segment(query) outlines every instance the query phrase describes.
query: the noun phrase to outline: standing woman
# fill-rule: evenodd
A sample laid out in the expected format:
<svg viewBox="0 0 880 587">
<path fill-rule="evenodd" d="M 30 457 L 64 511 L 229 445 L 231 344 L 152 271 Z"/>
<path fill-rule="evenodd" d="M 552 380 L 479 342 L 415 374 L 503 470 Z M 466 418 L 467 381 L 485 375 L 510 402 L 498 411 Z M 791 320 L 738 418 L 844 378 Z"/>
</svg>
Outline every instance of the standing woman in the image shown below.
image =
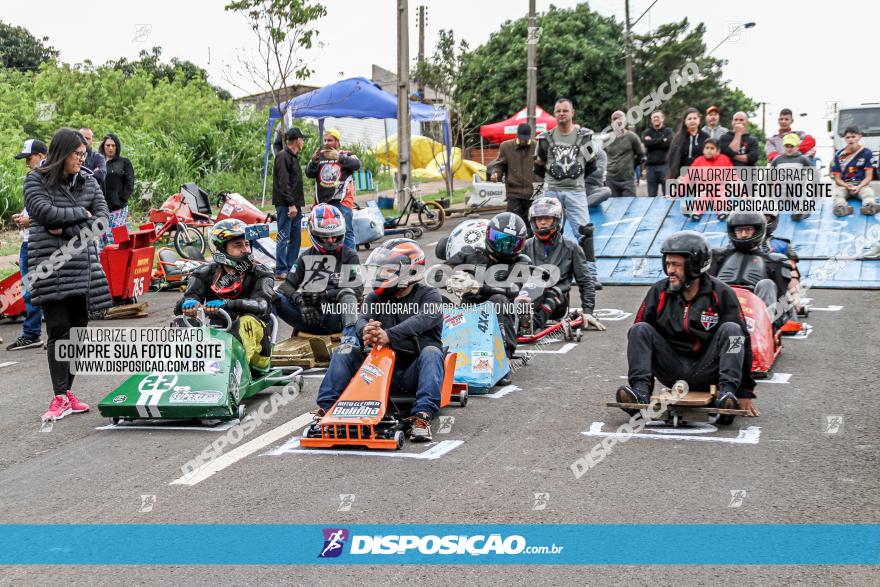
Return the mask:
<svg viewBox="0 0 880 587">
<path fill-rule="evenodd" d="M 109 132 L 103 139 L 99 147 L 99 152 L 106 160 L 106 173 L 102 187 L 103 193 L 110 212 L 109 221 L 110 228 L 126 224 L 128 210 L 127 201 L 134 191 L 135 177 L 131 161 L 127 158 L 120 156 L 121 146 L 118 136 Z"/>
<path fill-rule="evenodd" d="M 111 304 L 108 282 L 99 261 L 95 235 L 107 227 L 109 212 L 97 180 L 89 173 L 81 168 L 87 152 L 86 141 L 82 134 L 72 129 L 62 128 L 53 135 L 45 165 L 28 173 L 24 185 L 25 205 L 31 219 L 28 255 L 29 285 L 32 303 L 42 308 L 46 322 L 49 371 L 54 394 L 49 410 L 43 416 L 43 420 L 60 419 L 69 414 L 88 411 L 89 407 L 74 396 L 71 391 L 74 376 L 70 372 L 68 361 L 56 361 L 55 348 L 56 341 L 67 339 L 72 327 L 85 327 L 88 323 L 89 312 L 108 308 Z"/>
<path fill-rule="evenodd" d="M 681 122 L 673 139 L 667 156 L 668 174 L 668 179 L 675 179 L 679 177 L 681 168 L 691 165 L 694 159 L 702 155 L 704 142 L 709 138 L 708 134 L 700 128 L 701 113 L 696 108 L 690 107 L 685 110 Z"/>
</svg>

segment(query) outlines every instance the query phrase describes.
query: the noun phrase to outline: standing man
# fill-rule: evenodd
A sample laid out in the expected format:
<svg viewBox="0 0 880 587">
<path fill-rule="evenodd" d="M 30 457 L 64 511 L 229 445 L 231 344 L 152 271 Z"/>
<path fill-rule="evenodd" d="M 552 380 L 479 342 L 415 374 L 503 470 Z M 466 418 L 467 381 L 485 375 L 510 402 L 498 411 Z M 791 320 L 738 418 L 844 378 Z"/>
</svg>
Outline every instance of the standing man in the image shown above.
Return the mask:
<svg viewBox="0 0 880 587">
<path fill-rule="evenodd" d="M 502 142 L 497 157 L 489 165 L 491 181 L 496 182 L 504 178 L 507 197 L 507 211 L 512 212 L 524 220 L 528 228 L 529 224 L 528 214 L 535 183 L 540 181 L 534 170 L 534 162 L 536 150 L 536 144 L 531 140 L 532 130 L 528 123 L 520 123 L 517 128 L 517 138 Z"/>
<path fill-rule="evenodd" d="M 626 115 L 621 111 L 615 111 L 611 117 L 611 125 L 613 129 L 612 141 L 604 147 L 608 160 L 606 171 L 606 184 L 611 190 L 611 196 L 636 196 L 635 187 L 636 183 L 635 170 L 642 162 L 645 157 L 641 142 L 636 134 L 626 129 Z"/>
<path fill-rule="evenodd" d="M 728 132 L 728 129 L 720 125 L 720 113 L 718 107 L 713 105 L 706 110 L 706 125 L 701 129 L 708 134 L 710 138 L 720 141 L 721 137 Z"/>
<path fill-rule="evenodd" d="M 94 138 L 92 130 L 88 128 L 81 128 L 79 131 L 87 141 L 87 155 L 83 165 L 90 170 L 100 185 L 103 185 L 104 180 L 106 173 L 106 162 L 103 156 L 93 150 L 93 140 Z"/>
<path fill-rule="evenodd" d="M 292 127 L 285 133 L 286 147 L 276 155 L 273 170 L 273 188 L 272 203 L 276 208 L 278 229 L 276 255 L 275 279 L 282 281 L 286 279 L 288 273 L 294 266 L 299 253 L 302 215 L 305 204 L 302 173 L 299 160 L 299 156 L 304 145 L 304 135 L 298 128 Z"/>
<path fill-rule="evenodd" d="M 768 162 L 772 162 L 775 158 L 784 152 L 784 139 L 786 135 L 794 132 L 800 137 L 801 143 L 798 148 L 799 152 L 805 155 L 812 160 L 815 158 L 816 150 L 815 151 L 816 141 L 812 136 L 802 131 L 796 131 L 792 130 L 793 117 L 792 110 L 785 108 L 780 111 L 778 119 L 779 127 L 779 132 L 775 135 L 767 138 L 765 146 Z"/>
<path fill-rule="evenodd" d="M 732 121 L 732 130 L 726 132 L 719 141 L 721 153 L 729 157 L 735 167 L 744 166 L 754 166 L 758 161 L 760 154 L 758 141 L 747 132 L 748 118 L 744 112 L 735 112 Z"/>
<path fill-rule="evenodd" d="M 659 188 L 666 196 L 665 187 L 665 181 L 668 169 L 666 163 L 667 155 L 673 136 L 673 130 L 665 126 L 665 117 L 663 111 L 657 110 L 651 114 L 651 124 L 645 131 L 643 135 L 643 142 L 647 153 L 646 158 L 646 172 L 649 197 L 657 197 Z"/>
<path fill-rule="evenodd" d="M 537 175 L 544 178 L 544 196 L 557 199 L 562 205 L 568 229 L 564 233 L 566 237 L 579 243 L 583 241 L 585 232 L 590 232 L 590 217 L 584 179 L 596 169 L 595 148 L 592 142 L 593 132 L 585 128 L 581 128 L 574 124 L 575 111 L 571 100 L 561 97 L 556 103 L 553 111 L 558 125 L 551 131 L 542 133 L 538 138 L 534 170 Z M 592 275 L 596 275 L 595 261 L 589 261 L 590 255 L 587 256 Z"/>
<path fill-rule="evenodd" d="M 33 306 L 30 302 L 31 297 L 29 291 L 22 291 L 26 309 L 26 317 L 22 326 L 22 335 L 15 341 L 6 347 L 7 351 L 23 350 L 29 348 L 38 347 L 43 344 L 41 337 L 42 327 L 42 310 L 37 306 Z M 29 139 L 24 142 L 21 152 L 15 156 L 15 159 L 24 159 L 29 171 L 38 168 L 46 158 L 48 149 L 45 143 L 36 139 Z M 13 215 L 12 219 L 22 228 L 22 241 L 19 262 L 22 279 L 28 272 L 28 243 L 30 219 L 26 207 L 21 213 Z"/>
<path fill-rule="evenodd" d="M 323 145 L 317 149 L 306 168 L 305 176 L 316 180 L 317 188 L 317 204 L 326 203 L 335 207 L 345 219 L 346 230 L 343 245 L 352 250 L 356 249 L 353 218 L 354 192 L 353 173 L 360 168 L 360 161 L 352 152 L 341 150 L 341 133 L 335 129 L 328 129 L 323 135 Z"/>
</svg>

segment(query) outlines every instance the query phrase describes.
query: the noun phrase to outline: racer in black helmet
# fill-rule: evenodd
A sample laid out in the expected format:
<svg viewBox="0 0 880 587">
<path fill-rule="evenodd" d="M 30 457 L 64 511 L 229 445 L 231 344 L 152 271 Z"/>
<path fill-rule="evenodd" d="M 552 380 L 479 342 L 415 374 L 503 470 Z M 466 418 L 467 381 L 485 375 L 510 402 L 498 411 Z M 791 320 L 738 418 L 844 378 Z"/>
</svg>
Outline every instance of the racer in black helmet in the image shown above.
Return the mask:
<svg viewBox="0 0 880 587">
<path fill-rule="evenodd" d="M 708 390 L 714 383 L 719 391 L 716 407 L 727 409 L 743 408 L 755 416 L 759 414 L 753 405 L 755 383 L 751 376 L 752 353 L 746 323 L 736 294 L 730 287 L 707 273 L 710 256 L 708 243 L 701 234 L 687 231 L 673 234 L 662 244 L 663 263 L 666 276 L 651 287 L 639 309 L 634 324 L 628 332 L 627 356 L 629 365 L 628 384 L 617 389 L 617 401 L 623 403 L 648 403 L 656 379 L 670 388 L 678 380 L 686 380 L 692 390 Z"/>
<path fill-rule="evenodd" d="M 186 291 L 175 307 L 174 314 L 193 316 L 201 306 L 214 324 L 222 324 L 217 315 L 220 309 L 225 310 L 233 320 L 230 331 L 242 344 L 251 369 L 257 372 L 264 372 L 268 369 L 271 353 L 271 334 L 269 325 L 273 299 L 275 294 L 273 273 L 267 268 L 255 262 L 252 256 L 250 244 L 245 235 L 246 223 L 237 219 L 226 219 L 215 224 L 210 231 L 210 242 L 213 254 L 213 260 L 198 268 L 190 275 Z"/>
</svg>

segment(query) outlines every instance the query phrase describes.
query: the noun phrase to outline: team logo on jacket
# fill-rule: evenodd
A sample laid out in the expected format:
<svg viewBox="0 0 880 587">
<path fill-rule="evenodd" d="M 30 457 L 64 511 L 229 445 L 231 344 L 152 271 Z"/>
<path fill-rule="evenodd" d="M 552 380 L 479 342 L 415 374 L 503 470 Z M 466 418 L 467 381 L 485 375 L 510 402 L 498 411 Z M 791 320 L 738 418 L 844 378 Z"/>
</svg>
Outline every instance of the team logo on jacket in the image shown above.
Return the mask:
<svg viewBox="0 0 880 587">
<path fill-rule="evenodd" d="M 701 313 L 701 324 L 705 330 L 709 330 L 716 326 L 718 322 L 718 315 L 709 309 Z"/>
</svg>

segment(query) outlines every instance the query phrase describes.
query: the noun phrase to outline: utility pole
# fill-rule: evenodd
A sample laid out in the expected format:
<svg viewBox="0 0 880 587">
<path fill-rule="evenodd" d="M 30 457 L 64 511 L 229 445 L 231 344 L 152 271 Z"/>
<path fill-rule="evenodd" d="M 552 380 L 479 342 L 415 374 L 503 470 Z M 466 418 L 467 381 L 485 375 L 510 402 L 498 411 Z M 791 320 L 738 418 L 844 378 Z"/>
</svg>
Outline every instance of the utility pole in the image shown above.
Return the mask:
<svg viewBox="0 0 880 587">
<path fill-rule="evenodd" d="M 397 197 L 397 209 L 402 210 L 405 205 L 407 197 L 406 187 L 411 189 L 411 125 L 409 103 L 409 42 L 408 29 L 409 23 L 408 0 L 398 0 L 397 4 L 398 8 L 397 22 L 398 26 L 398 55 L 397 88 L 398 110 L 397 114 L 398 130 L 398 173 L 399 177 Z"/>
<path fill-rule="evenodd" d="M 762 114 L 762 132 L 765 136 L 766 138 L 766 108 L 767 102 L 760 102 Z"/>
<path fill-rule="evenodd" d="M 625 41 L 626 63 L 626 84 L 627 112 L 633 107 L 633 82 L 632 59 L 632 38 L 630 18 L 630 9 L 629 0 L 625 0 Z"/>
<path fill-rule="evenodd" d="M 426 7 L 421 4 L 418 8 L 418 63 L 420 67 L 423 66 L 425 59 L 425 37 Z M 418 92 L 424 99 L 425 86 L 421 78 L 418 83 Z"/>
<path fill-rule="evenodd" d="M 537 135 L 536 122 L 537 81 L 536 48 L 539 36 L 536 25 L 536 0 L 529 0 L 529 13 L 528 36 L 527 40 L 528 44 L 527 65 L 527 109 L 528 123 L 532 129 L 533 136 Z"/>
</svg>

